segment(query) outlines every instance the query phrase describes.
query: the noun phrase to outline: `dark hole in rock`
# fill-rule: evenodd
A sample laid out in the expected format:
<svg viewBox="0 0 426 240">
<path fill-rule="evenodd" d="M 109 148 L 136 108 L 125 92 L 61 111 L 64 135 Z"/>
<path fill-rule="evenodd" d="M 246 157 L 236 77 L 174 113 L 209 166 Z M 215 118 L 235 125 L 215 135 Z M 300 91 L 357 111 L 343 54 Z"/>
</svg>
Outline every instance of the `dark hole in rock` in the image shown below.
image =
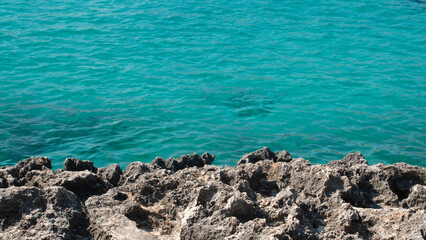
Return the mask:
<svg viewBox="0 0 426 240">
<path fill-rule="evenodd" d="M 323 231 L 327 224 L 324 217 L 315 205 L 307 204 L 300 204 L 300 210 L 298 211 L 300 214 L 299 218 L 305 225 L 309 227 L 311 231 L 316 233 L 319 234 Z M 295 239 L 301 239 L 297 237 L 296 237 Z"/>
<path fill-rule="evenodd" d="M 225 173 L 221 171 L 219 174 L 220 176 L 220 181 L 225 184 L 228 185 L 230 185 L 231 179 L 231 177 L 230 177 Z"/>
<path fill-rule="evenodd" d="M 416 176 L 403 176 L 392 179 L 390 179 L 389 182 L 390 189 L 398 196 L 398 200 L 400 201 L 407 198 L 410 192 L 412 186 L 416 184 L 423 184 L 423 182 Z"/>
<path fill-rule="evenodd" d="M 267 216 L 266 215 L 259 207 L 252 204 L 242 199 L 236 198 L 231 198 L 230 207 L 230 214 L 235 217 L 242 223 L 243 223 L 247 222 L 256 218 L 264 218 Z"/>
<path fill-rule="evenodd" d="M 257 178 L 253 177 L 254 178 L 249 179 L 249 183 L 251 188 L 256 192 L 261 194 L 263 196 L 274 196 L 279 192 L 279 188 L 276 182 L 277 181 L 269 181 L 264 177 Z"/>
<path fill-rule="evenodd" d="M 245 212 L 238 212 L 233 214 L 241 223 L 245 223 L 249 221 L 262 216 L 261 216 L 254 211 L 247 211 Z"/>
<path fill-rule="evenodd" d="M 20 213 L 19 208 L 11 208 L 9 209 L 5 208 L 1 210 L 0 211 L 0 219 L 3 219 L 0 223 L 2 230 L 3 231 L 16 222 L 18 222 L 21 220 L 22 216 L 21 211 Z"/>
<path fill-rule="evenodd" d="M 163 216 L 159 215 L 156 213 L 145 210 L 138 206 L 132 206 L 127 209 L 127 210 L 125 214 L 126 217 L 135 222 L 137 227 L 146 231 L 150 232 L 154 229 L 161 228 L 159 229 L 162 233 L 169 234 L 173 227 L 169 224 Z"/>
<path fill-rule="evenodd" d="M 349 203 L 353 206 L 355 207 L 366 208 L 380 208 L 380 207 L 375 201 L 374 203 L 374 198 L 379 194 L 377 191 L 369 181 L 371 177 L 368 177 L 364 179 L 360 181 L 359 181 L 357 185 L 353 185 L 350 189 L 341 193 L 341 197 L 345 202 Z"/>
<path fill-rule="evenodd" d="M 113 197 L 114 200 L 123 201 L 127 199 L 128 198 L 127 194 L 121 192 L 117 192 Z"/>
<path fill-rule="evenodd" d="M 102 180 L 97 176 L 93 174 L 89 174 L 91 175 L 83 176 L 79 176 L 74 178 L 70 180 L 65 180 L 62 184 L 63 187 L 72 192 L 80 199 L 84 201 L 91 196 L 95 195 L 99 195 L 105 193 L 108 189 L 108 185 Z"/>
<path fill-rule="evenodd" d="M 148 218 L 148 212 L 137 206 L 133 206 L 129 208 L 125 214 L 126 217 L 135 222 L 136 222 L 137 227 L 148 231 L 152 231 L 152 226 Z"/>
<path fill-rule="evenodd" d="M 212 197 L 214 196 L 217 191 L 217 189 L 213 187 L 209 188 L 206 188 L 200 189 L 200 191 L 197 199 L 198 203 L 205 207 L 206 207 L 209 202 L 211 202 Z"/>
<path fill-rule="evenodd" d="M 152 186 L 144 186 L 146 187 L 142 188 L 141 193 L 143 195 L 148 195 L 153 194 L 155 190 L 154 189 Z"/>
<path fill-rule="evenodd" d="M 352 206 L 356 206 L 356 202 L 355 202 L 351 192 L 342 192 L 341 194 L 341 198 L 346 202 L 352 205 Z"/>
</svg>

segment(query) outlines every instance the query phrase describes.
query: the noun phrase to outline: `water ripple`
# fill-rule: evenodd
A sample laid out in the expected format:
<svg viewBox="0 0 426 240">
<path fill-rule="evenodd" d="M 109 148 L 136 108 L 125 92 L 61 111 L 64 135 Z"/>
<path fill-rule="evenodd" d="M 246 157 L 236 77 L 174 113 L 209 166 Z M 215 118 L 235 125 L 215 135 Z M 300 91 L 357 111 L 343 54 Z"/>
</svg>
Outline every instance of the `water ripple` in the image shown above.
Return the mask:
<svg viewBox="0 0 426 240">
<path fill-rule="evenodd" d="M 61 0 L 11 1 L 2 1 L 0 15 L 0 165 L 10 164 L 32 155 L 46 155 L 52 158 L 54 167 L 59 167 L 66 156 L 93 160 L 97 166 L 105 166 L 112 162 L 124 165 L 136 160 L 149 162 L 156 156 L 169 157 L 187 153 L 209 151 L 217 155 L 216 164 L 234 165 L 242 154 L 267 145 L 275 150 L 288 149 L 294 156 L 307 158 L 318 164 L 340 157 L 350 151 L 361 150 L 371 163 L 400 161 L 425 166 L 426 140 L 426 71 L 426 13 L 423 2 L 405 0 L 379 1 L 365 0 L 353 2 L 331 1 L 188 1 L 65 1 Z"/>
</svg>

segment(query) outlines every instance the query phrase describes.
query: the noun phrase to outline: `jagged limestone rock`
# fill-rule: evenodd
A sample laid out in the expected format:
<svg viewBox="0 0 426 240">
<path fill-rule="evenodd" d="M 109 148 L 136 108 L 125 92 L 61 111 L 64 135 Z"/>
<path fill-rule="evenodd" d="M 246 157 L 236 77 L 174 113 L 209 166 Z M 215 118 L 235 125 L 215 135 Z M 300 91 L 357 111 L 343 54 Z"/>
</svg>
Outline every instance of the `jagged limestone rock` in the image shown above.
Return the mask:
<svg viewBox="0 0 426 240">
<path fill-rule="evenodd" d="M 93 172 L 86 168 L 82 171 L 52 171 L 46 158 L 32 158 L 12 167 L 0 167 L 0 239 L 22 238 L 35 239 L 333 239 L 424 239 L 426 231 L 426 169 L 402 163 L 390 165 L 369 165 L 361 153 L 352 153 L 340 160 L 333 161 L 325 165 L 312 165 L 309 161 L 299 158 L 293 158 L 286 150 L 275 154 L 267 148 L 244 155 L 236 167 L 210 166 L 215 156 L 206 153 L 201 156 L 193 154 L 167 160 L 156 158 L 152 164 L 133 162 L 123 172 L 116 164 Z"/>
</svg>

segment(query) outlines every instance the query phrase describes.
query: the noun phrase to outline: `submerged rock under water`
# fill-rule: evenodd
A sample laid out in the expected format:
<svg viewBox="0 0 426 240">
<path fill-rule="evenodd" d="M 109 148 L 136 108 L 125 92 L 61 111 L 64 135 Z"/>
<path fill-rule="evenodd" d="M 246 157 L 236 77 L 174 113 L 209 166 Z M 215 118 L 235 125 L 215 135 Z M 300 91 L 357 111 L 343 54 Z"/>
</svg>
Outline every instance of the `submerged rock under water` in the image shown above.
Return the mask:
<svg viewBox="0 0 426 240">
<path fill-rule="evenodd" d="M 426 168 L 400 163 L 389 165 L 378 164 L 371 167 L 360 153 L 350 153 L 341 160 L 332 161 L 326 165 L 312 165 L 309 161 L 299 158 L 294 158 L 286 151 L 273 153 L 267 147 L 243 156 L 236 167 L 211 166 L 215 156 L 207 153 L 200 156 L 196 154 L 182 156 L 176 159 L 155 158 L 152 164 L 133 162 L 123 172 L 117 164 L 104 168 L 95 168 L 91 162 L 67 158 L 64 169 L 52 171 L 50 160 L 44 157 L 30 158 L 13 166 L 0 168 L 0 239 L 424 239 L 426 234 Z"/>
</svg>

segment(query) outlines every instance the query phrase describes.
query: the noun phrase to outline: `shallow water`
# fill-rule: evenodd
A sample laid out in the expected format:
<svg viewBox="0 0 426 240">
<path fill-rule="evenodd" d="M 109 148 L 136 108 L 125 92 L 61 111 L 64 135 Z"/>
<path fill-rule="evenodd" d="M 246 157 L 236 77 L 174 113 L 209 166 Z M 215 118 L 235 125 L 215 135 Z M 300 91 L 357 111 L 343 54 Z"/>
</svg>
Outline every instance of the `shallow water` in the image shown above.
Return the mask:
<svg viewBox="0 0 426 240">
<path fill-rule="evenodd" d="M 31 155 L 44 155 L 52 158 L 54 168 L 61 167 L 64 159 L 71 156 L 94 161 L 96 166 L 104 166 L 114 162 L 124 166 L 133 161 L 150 162 L 155 156 L 174 157 L 184 154 L 207 151 L 217 155 L 215 164 L 234 165 L 242 154 L 267 146 L 274 150 L 286 149 L 294 156 L 308 159 L 317 164 L 340 158 L 350 151 L 361 151 L 371 163 L 392 163 L 402 161 L 426 167 L 426 4 L 421 1 L 395 0 L 368 0 L 346 1 L 329 0 L 285 1 L 185 1 L 128 1 L 38 0 L 32 1 L 2 0 L 0 11 L 0 165 L 13 164 Z"/>
</svg>

